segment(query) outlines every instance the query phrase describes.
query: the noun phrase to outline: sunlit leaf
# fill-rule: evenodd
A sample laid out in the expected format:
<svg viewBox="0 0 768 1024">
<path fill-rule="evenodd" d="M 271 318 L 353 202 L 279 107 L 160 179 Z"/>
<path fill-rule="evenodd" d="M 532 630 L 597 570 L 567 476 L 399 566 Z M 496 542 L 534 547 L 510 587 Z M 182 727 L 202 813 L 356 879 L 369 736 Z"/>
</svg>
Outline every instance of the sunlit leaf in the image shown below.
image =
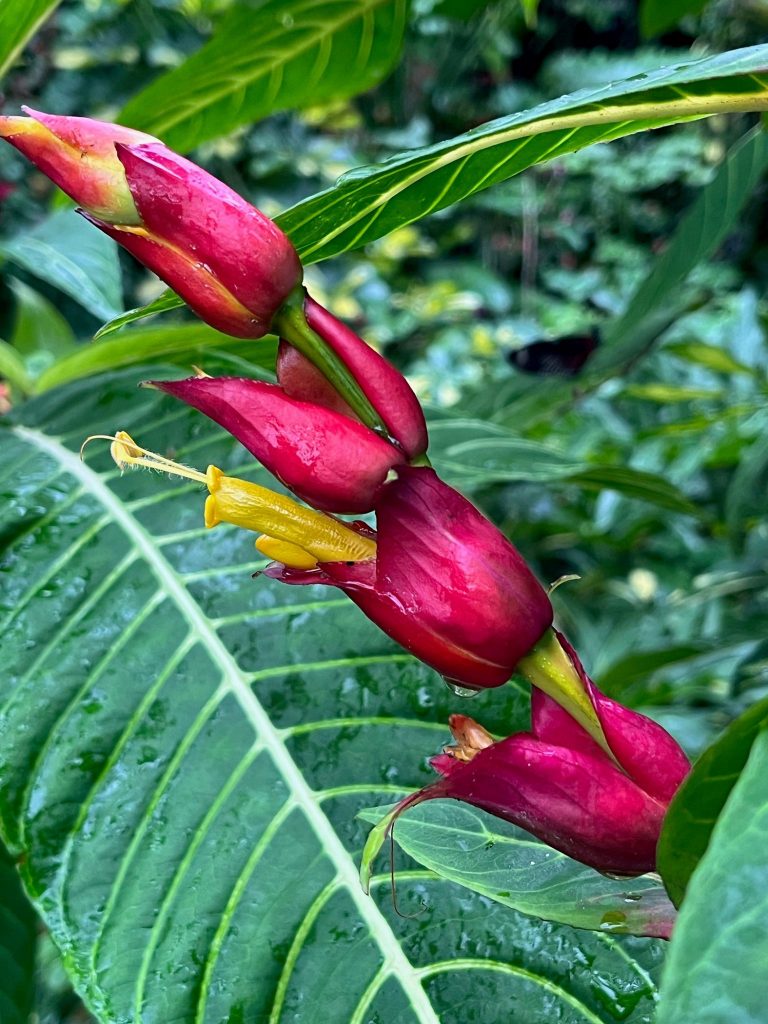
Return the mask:
<svg viewBox="0 0 768 1024">
<path fill-rule="evenodd" d="M 203 141 L 230 133 L 234 128 L 253 123 L 275 111 L 299 108 L 354 95 L 373 86 L 391 69 L 399 53 L 405 21 L 406 0 L 269 0 L 256 6 L 243 2 L 236 4 L 212 40 L 179 67 L 169 71 L 131 99 L 117 120 L 159 137 L 173 148 L 185 152 Z"/>
<path fill-rule="evenodd" d="M 60 0 L 4 0 L 0 5 L 0 77 L 4 74 L 15 61 L 28 41 L 59 4 Z"/>
<path fill-rule="evenodd" d="M 382 165 L 358 168 L 342 176 L 335 186 L 294 206 L 277 219 L 308 263 L 351 250 L 506 179 L 533 165 L 597 142 L 604 142 L 646 129 L 721 112 L 768 109 L 768 46 L 757 46 L 639 75 L 625 81 L 564 96 L 526 111 L 496 120 L 450 140 L 396 156 Z"/>
<path fill-rule="evenodd" d="M 78 350 L 59 360 L 47 369 L 36 382 L 36 391 L 44 391 L 62 384 L 108 370 L 139 364 L 151 359 L 172 358 L 190 370 L 193 363 L 205 367 L 220 347 L 244 355 L 251 361 L 266 367 L 274 367 L 276 339 L 268 337 L 257 341 L 236 339 L 223 334 L 200 322 L 195 321 L 189 324 L 148 327 L 124 332 L 117 337 L 82 346 Z"/>
</svg>

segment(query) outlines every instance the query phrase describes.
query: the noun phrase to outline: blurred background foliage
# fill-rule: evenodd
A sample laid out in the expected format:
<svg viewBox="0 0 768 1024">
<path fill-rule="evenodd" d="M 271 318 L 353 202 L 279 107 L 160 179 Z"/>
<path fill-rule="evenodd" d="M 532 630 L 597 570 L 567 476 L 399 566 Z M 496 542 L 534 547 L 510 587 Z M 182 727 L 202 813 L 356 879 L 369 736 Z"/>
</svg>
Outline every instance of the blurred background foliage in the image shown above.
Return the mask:
<svg viewBox="0 0 768 1024">
<path fill-rule="evenodd" d="M 445 427 L 437 450 L 478 501 L 510 534 L 544 579 L 579 575 L 556 592 L 557 614 L 601 686 L 613 697 L 649 709 L 695 754 L 740 710 L 768 692 L 768 523 L 765 517 L 768 360 L 765 288 L 768 272 L 766 183 L 759 182 L 718 250 L 690 274 L 644 349 L 606 373 L 544 377 L 517 369 L 514 353 L 532 342 L 588 334 L 622 313 L 634 289 L 648 277 L 684 213 L 755 118 L 729 115 L 628 137 L 555 160 L 349 254 L 308 270 L 309 288 L 402 368 Z M 340 173 L 443 138 L 585 86 L 595 86 L 694 56 L 763 41 L 768 31 L 766 0 L 713 0 L 708 4 L 636 4 L 629 0 L 549 0 L 540 5 L 466 0 L 413 0 L 401 59 L 384 83 L 356 98 L 272 117 L 199 146 L 193 156 L 271 216 L 334 182 Z M 86 348 L 102 322 L 161 293 L 162 285 L 78 219 L 61 197 L 7 146 L 0 150 L 0 363 L 5 409 L 36 390 L 58 361 Z M 64 0 L 23 51 L 5 80 L 3 113 L 16 113 L 23 102 L 50 111 L 113 119 L 142 88 L 196 51 L 243 4 L 228 0 Z M 85 1020 L 47 941 L 42 941 L 36 1019 L 42 1022 Z M 177 333 L 179 366 L 201 361 L 205 338 L 182 310 L 111 335 L 130 354 L 132 330 Z M 542 485 L 548 472 L 515 474 L 521 446 L 482 445 L 491 436 L 543 445 L 582 472 Z M 267 343 L 249 358 L 268 365 L 274 351 Z"/>
</svg>

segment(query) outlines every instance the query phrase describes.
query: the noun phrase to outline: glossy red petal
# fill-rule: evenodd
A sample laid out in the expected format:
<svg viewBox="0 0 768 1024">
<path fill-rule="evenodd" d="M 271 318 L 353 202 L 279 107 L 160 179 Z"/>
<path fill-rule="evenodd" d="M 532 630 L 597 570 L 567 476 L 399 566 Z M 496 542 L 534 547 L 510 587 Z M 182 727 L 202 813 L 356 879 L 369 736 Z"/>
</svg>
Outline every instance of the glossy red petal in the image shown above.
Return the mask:
<svg viewBox="0 0 768 1024">
<path fill-rule="evenodd" d="M 289 488 L 310 504 L 324 511 L 358 513 L 370 511 L 389 472 L 402 457 L 395 448 L 366 427 L 330 410 L 290 398 L 278 386 L 243 378 L 202 378 L 155 382 L 155 386 L 195 407 L 226 429 Z"/>
<path fill-rule="evenodd" d="M 132 231 L 119 228 L 91 216 L 84 211 L 79 211 L 92 223 L 120 244 L 180 295 L 193 311 L 204 321 L 224 333 L 241 338 L 260 338 L 265 332 L 264 326 L 226 290 L 207 268 L 192 260 L 184 253 L 160 240 L 148 236 L 142 230 Z"/>
<path fill-rule="evenodd" d="M 117 146 L 117 154 L 125 169 L 127 180 L 143 222 L 150 233 L 165 239 L 210 270 L 266 330 L 277 310 L 301 280 L 302 270 L 298 257 L 289 239 L 273 222 L 226 185 L 195 164 L 176 154 L 161 144 Z"/>
<path fill-rule="evenodd" d="M 402 467 L 396 480 L 386 485 L 377 504 L 378 565 L 378 591 L 395 595 L 402 615 L 417 621 L 419 630 L 475 658 L 477 671 L 469 676 L 454 675 L 455 679 L 477 686 L 499 686 L 509 678 L 520 658 L 534 646 L 552 622 L 552 609 L 547 595 L 513 545 L 466 498 L 440 480 L 432 469 Z"/>
<path fill-rule="evenodd" d="M 603 757 L 599 758 L 543 742 L 527 734 L 517 734 L 480 751 L 471 761 L 459 765 L 430 788 L 430 794 L 450 797 L 474 805 L 523 828 L 564 853 L 600 871 L 632 876 L 654 870 L 656 846 L 665 810 L 664 805 L 653 799 Z"/>
<path fill-rule="evenodd" d="M 609 745 L 622 767 L 645 791 L 658 799 L 668 803 L 690 770 L 690 762 L 679 744 L 662 726 L 645 716 L 624 706 L 602 694 L 588 676 L 574 649 L 563 635 L 558 633 L 558 639 L 577 670 L 589 693 Z"/>
<path fill-rule="evenodd" d="M 427 429 L 423 411 L 415 394 L 401 373 L 346 325 L 308 296 L 303 307 L 309 326 L 328 343 L 349 369 L 389 430 L 390 435 L 396 439 L 410 460 L 424 453 L 428 444 Z M 298 373 L 294 372 L 288 387 L 289 392 L 297 397 L 308 397 Z M 313 390 L 317 386 L 309 375 L 306 387 Z"/>
</svg>

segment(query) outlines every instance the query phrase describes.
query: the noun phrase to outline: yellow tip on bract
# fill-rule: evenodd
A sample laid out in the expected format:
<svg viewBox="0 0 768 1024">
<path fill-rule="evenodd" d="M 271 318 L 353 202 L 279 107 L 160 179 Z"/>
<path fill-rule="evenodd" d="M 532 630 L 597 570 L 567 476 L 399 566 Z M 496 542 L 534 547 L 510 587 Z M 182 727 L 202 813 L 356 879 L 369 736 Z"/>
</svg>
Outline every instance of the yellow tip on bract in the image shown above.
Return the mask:
<svg viewBox="0 0 768 1024">
<path fill-rule="evenodd" d="M 28 117 L 16 116 L 0 116 L 0 136 L 5 138 L 24 134 L 29 135 L 36 135 L 41 138 L 51 134 L 42 125 Z"/>
</svg>

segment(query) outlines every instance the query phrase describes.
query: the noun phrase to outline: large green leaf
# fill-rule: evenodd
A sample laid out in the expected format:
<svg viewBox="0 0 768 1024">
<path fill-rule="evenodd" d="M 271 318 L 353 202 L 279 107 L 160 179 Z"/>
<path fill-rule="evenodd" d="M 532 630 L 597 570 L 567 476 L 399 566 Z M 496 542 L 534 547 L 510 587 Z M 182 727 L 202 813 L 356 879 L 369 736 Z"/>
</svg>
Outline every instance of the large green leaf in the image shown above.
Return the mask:
<svg viewBox="0 0 768 1024">
<path fill-rule="evenodd" d="M 213 39 L 179 67 L 161 76 L 129 102 L 117 120 L 160 137 L 175 150 L 187 151 L 203 141 L 227 134 L 241 125 L 250 124 L 275 111 L 309 106 L 334 99 L 346 98 L 373 86 L 392 68 L 401 48 L 407 0 L 270 0 L 256 5 L 240 1 L 233 9 Z"/>
<path fill-rule="evenodd" d="M 27 1024 L 32 1007 L 34 990 L 35 958 L 37 941 L 37 916 L 23 892 L 15 865 L 4 847 L 0 843 L 0 1021 L 4 1024 Z"/>
<path fill-rule="evenodd" d="M 0 255 L 68 295 L 98 318 L 109 319 L 117 315 L 122 307 L 122 288 L 116 243 L 95 229 L 72 210 L 62 210 L 53 214 L 32 230 L 0 245 Z"/>
<path fill-rule="evenodd" d="M 644 130 L 715 113 L 768 109 L 768 46 L 757 46 L 639 75 L 598 89 L 584 90 L 492 122 L 464 134 L 429 147 L 404 153 L 378 166 L 358 168 L 342 176 L 335 186 L 294 206 L 277 219 L 291 237 L 305 262 L 317 261 L 360 246 L 508 178 L 533 165 L 590 145 Z"/>
<path fill-rule="evenodd" d="M 136 378 L 163 374 L 157 365 L 79 382 L 28 402 L 20 425 L 2 430 L 2 535 L 4 539 L 0 703 L 0 815 L 5 836 L 22 859 L 25 882 L 60 948 L 78 989 L 103 1021 L 298 1022 L 456 1022 L 498 1023 L 498 1006 L 512 1007 L 519 1023 L 651 1021 L 661 944 L 536 921 L 427 873 L 401 880 L 401 907 L 428 910 L 414 919 L 399 919 L 390 905 L 387 873 L 376 879 L 371 900 L 359 888 L 355 861 L 366 831 L 354 817 L 359 809 L 423 784 L 429 776 L 423 760 L 440 749 L 448 713 L 464 705 L 432 673 L 396 647 L 339 594 L 250 579 L 258 566 L 249 536 L 226 527 L 203 530 L 201 489 L 151 474 L 119 474 L 96 448 L 81 463 L 76 453 L 84 434 L 125 427 L 143 443 L 196 465 L 215 464 L 267 480 L 236 443 L 157 392 L 136 392 Z M 522 727 L 528 712 L 518 687 L 479 695 L 471 706 L 497 732 Z"/>
<path fill-rule="evenodd" d="M 669 937 L 677 913 L 656 877 L 650 876 L 619 880 L 611 879 L 550 848 L 527 833 L 477 809 L 443 800 L 421 804 L 406 811 L 397 821 L 393 833 L 399 846 L 420 864 L 442 876 L 513 909 L 545 919 L 608 932 Z M 378 823 L 391 808 L 383 807 L 363 810 L 360 816 L 368 822 Z"/>
<path fill-rule="evenodd" d="M 733 790 L 713 832 L 710 847 L 694 873 L 679 918 L 664 977 L 657 1024 L 674 1024 L 695 1020 L 699 1024 L 750 1024 L 766 1019 L 766 965 L 768 961 L 768 930 L 765 925 L 768 908 L 768 799 L 768 732 L 764 728 L 756 737 L 745 768 Z"/>
<path fill-rule="evenodd" d="M 2 76 L 14 62 L 27 42 L 56 7 L 61 0 L 3 0 L 0 4 L 0 76 Z"/>
<path fill-rule="evenodd" d="M 715 824 L 749 757 L 752 745 L 759 732 L 768 725 L 768 698 L 756 704 L 736 720 L 700 757 L 689 776 L 673 800 L 665 819 L 658 850 L 658 867 L 670 896 L 677 905 L 681 905 L 692 875 L 708 847 Z"/>
</svg>

